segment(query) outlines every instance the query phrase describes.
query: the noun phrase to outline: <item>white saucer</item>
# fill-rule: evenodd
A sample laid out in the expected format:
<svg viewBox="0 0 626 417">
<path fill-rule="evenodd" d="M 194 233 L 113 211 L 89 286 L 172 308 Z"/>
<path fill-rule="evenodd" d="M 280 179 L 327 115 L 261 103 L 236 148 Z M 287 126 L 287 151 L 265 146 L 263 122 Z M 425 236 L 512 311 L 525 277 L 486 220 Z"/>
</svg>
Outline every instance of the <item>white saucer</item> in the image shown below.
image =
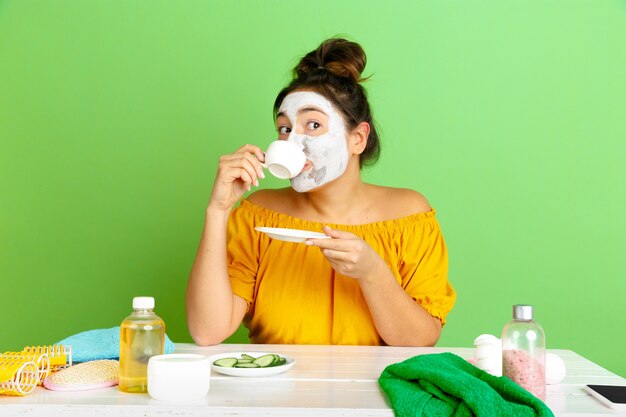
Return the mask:
<svg viewBox="0 0 626 417">
<path fill-rule="evenodd" d="M 284 241 L 293 242 L 303 242 L 309 239 L 321 239 L 330 238 L 330 237 L 322 233 L 304 230 L 281 228 L 259 227 L 255 227 L 255 231 L 256 230 L 263 233 L 267 233 L 271 238 Z"/>
</svg>

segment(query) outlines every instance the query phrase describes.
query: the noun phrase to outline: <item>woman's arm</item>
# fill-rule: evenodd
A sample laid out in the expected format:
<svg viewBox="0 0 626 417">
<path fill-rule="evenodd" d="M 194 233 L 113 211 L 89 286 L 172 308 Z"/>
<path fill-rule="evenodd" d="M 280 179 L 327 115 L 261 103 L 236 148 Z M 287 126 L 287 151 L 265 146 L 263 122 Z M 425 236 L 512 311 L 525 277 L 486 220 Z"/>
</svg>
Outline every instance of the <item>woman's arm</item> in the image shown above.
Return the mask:
<svg viewBox="0 0 626 417">
<path fill-rule="evenodd" d="M 408 295 L 398 283 L 384 261 L 367 242 L 351 233 L 335 230 L 325 227 L 325 233 L 334 238 L 310 240 L 310 244 L 320 247 L 323 253 L 336 271 L 346 276 L 357 279 L 372 316 L 374 323 L 379 334 L 386 344 L 396 346 L 433 346 L 437 341 L 440 335 L 442 325 L 440 320 L 432 316 Z"/>
<path fill-rule="evenodd" d="M 381 259 L 382 263 L 376 268 L 359 280 L 362 291 L 374 320 L 375 325 L 380 335 L 388 345 L 401 346 L 434 346 L 441 334 L 442 324 L 439 319 L 430 315 L 427 311 L 408 295 L 398 283 L 386 264 Z"/>
<path fill-rule="evenodd" d="M 258 178 L 264 176 L 259 161 L 264 159 L 260 148 L 250 145 L 246 145 L 233 154 L 221 157 L 215 182 L 206 214 L 206 219 L 202 237 L 188 283 L 186 293 L 186 306 L 187 320 L 190 333 L 195 342 L 200 345 L 218 344 L 234 333 L 240 324 L 246 312 L 247 302 L 240 297 L 233 294 L 228 274 L 226 246 L 228 218 L 233 206 L 253 184 L 258 186 Z"/>
</svg>

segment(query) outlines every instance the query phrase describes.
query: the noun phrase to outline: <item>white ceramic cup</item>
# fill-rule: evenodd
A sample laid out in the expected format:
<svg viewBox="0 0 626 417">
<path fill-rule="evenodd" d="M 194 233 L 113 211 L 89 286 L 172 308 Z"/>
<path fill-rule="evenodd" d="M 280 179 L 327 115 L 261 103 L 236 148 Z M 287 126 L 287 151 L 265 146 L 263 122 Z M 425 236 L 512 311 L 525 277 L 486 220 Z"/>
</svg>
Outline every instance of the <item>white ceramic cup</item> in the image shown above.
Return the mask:
<svg viewBox="0 0 626 417">
<path fill-rule="evenodd" d="M 283 140 L 276 140 L 270 144 L 265 154 L 265 161 L 264 165 L 275 177 L 282 179 L 292 178 L 298 175 L 302 170 L 306 162 L 306 157 L 300 146 L 294 143 Z"/>
<path fill-rule="evenodd" d="M 209 357 L 196 354 L 166 354 L 150 357 L 148 364 L 147 376 L 148 394 L 155 399 L 165 401 L 185 401 L 202 398 L 208 393 L 210 385 L 210 376 L 211 370 Z"/>
</svg>

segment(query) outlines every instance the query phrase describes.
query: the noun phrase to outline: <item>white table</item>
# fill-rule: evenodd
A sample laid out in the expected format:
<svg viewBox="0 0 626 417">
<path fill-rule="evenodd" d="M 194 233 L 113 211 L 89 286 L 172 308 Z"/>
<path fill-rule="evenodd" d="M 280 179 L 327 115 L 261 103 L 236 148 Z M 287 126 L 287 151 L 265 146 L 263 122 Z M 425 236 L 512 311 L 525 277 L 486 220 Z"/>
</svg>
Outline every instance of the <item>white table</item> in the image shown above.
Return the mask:
<svg viewBox="0 0 626 417">
<path fill-rule="evenodd" d="M 386 366 L 419 354 L 451 352 L 468 359 L 473 355 L 473 348 L 418 348 L 350 346 L 269 345 L 227 344 L 201 348 L 192 344 L 176 344 L 176 352 L 209 355 L 226 352 L 246 351 L 271 352 L 295 357 L 296 363 L 287 373 L 265 378 L 238 378 L 212 373 L 210 391 L 206 397 L 193 403 L 166 403 L 151 399 L 147 394 L 125 394 L 114 387 L 98 390 L 74 392 L 55 392 L 39 387 L 26 397 L 0 396 L 0 416 L 186 416 L 292 416 L 296 415 L 363 416 L 394 416 L 386 398 L 379 387 L 377 379 Z M 626 385 L 626 380 L 612 373 L 571 351 L 565 350 L 549 350 L 565 360 L 568 375 L 561 384 L 547 387 L 547 404 L 557 416 L 597 416 L 620 415 L 585 393 L 582 388 L 584 384 Z"/>
</svg>

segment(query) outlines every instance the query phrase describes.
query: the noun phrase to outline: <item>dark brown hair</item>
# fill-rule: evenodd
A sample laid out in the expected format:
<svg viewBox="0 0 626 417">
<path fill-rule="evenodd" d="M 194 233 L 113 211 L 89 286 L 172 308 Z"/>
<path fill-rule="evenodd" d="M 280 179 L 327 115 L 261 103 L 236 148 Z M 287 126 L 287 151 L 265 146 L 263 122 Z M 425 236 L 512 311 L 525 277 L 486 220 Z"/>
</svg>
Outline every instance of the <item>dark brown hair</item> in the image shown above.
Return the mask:
<svg viewBox="0 0 626 417">
<path fill-rule="evenodd" d="M 340 38 L 332 38 L 324 41 L 317 49 L 310 52 L 303 57 L 293 71 L 293 78 L 289 85 L 281 90 L 276 98 L 274 105 L 274 118 L 276 119 L 278 110 L 282 102 L 287 95 L 295 91 L 313 91 L 322 95 L 327 99 L 342 113 L 344 121 L 348 129 L 352 131 L 360 122 L 366 122 L 371 126 L 366 147 L 360 156 L 360 166 L 370 165 L 376 162 L 380 154 L 380 147 L 379 138 L 373 120 L 365 89 L 360 83 L 364 80 L 361 75 L 366 65 L 366 55 L 362 48 L 359 44 Z"/>
</svg>

